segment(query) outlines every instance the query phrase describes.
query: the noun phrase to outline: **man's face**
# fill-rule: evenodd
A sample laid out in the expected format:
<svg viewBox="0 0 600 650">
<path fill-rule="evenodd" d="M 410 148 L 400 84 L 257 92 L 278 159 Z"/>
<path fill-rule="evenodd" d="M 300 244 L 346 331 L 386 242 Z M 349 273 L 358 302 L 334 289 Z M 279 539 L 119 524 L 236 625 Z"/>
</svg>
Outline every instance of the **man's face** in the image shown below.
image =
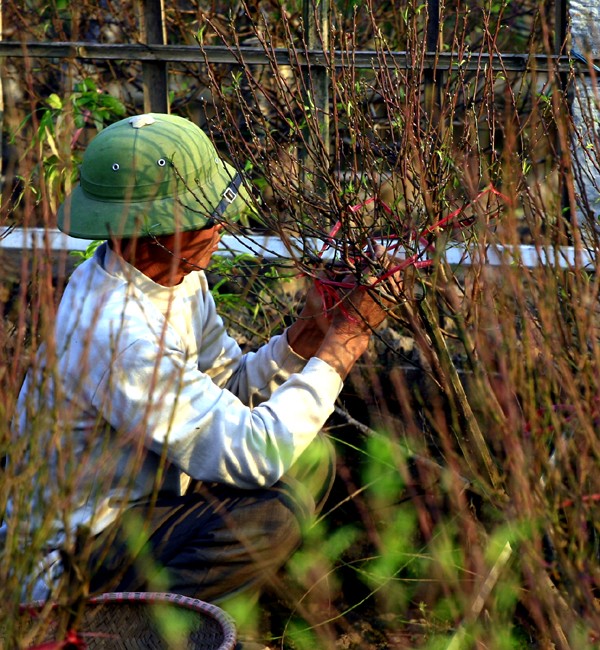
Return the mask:
<svg viewBox="0 0 600 650">
<path fill-rule="evenodd" d="M 205 269 L 209 264 L 212 256 L 216 251 L 220 241 L 221 233 L 223 226 L 219 224 L 214 226 L 200 230 L 183 232 L 178 236 L 172 235 L 173 241 L 171 246 L 166 245 L 176 255 L 174 256 L 181 259 L 180 270 L 186 274 L 194 270 Z"/>
<path fill-rule="evenodd" d="M 139 240 L 129 239 L 114 240 L 115 248 L 123 258 L 156 282 L 168 286 L 173 286 L 180 283 L 184 277 L 193 271 L 203 270 L 207 268 L 213 255 L 218 247 L 223 226 L 218 224 L 205 229 L 174 234 L 144 237 Z"/>
</svg>

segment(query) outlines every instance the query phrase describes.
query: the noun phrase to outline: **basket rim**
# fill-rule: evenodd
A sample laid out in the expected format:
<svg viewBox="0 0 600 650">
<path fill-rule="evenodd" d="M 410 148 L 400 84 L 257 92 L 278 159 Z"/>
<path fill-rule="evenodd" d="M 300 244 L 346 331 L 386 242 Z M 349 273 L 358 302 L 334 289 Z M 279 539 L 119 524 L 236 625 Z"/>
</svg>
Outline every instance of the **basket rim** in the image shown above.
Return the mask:
<svg viewBox="0 0 600 650">
<path fill-rule="evenodd" d="M 92 605 L 100 605 L 110 603 L 129 603 L 134 602 L 150 604 L 155 603 L 167 603 L 205 614 L 213 618 L 220 624 L 223 631 L 223 640 L 221 644 L 216 650 L 231 650 L 235 645 L 237 638 L 237 631 L 233 618 L 218 606 L 199 599 L 170 592 L 107 592 L 92 596 L 86 599 L 86 603 Z M 40 609 L 49 605 L 48 601 L 38 600 L 21 604 L 20 611 Z"/>
</svg>

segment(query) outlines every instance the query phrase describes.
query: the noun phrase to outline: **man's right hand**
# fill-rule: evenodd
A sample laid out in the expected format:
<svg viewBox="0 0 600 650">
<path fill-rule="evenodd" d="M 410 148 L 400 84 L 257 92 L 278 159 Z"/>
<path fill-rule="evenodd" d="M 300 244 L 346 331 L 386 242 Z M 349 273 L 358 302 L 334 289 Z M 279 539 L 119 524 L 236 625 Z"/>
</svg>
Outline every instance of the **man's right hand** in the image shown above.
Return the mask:
<svg viewBox="0 0 600 650">
<path fill-rule="evenodd" d="M 386 316 L 386 304 L 366 285 L 357 285 L 341 298 L 340 304 L 334 309 L 331 318 L 331 323 L 317 352 L 316 356 L 335 368 L 342 378 L 345 378 L 355 363 L 366 350 L 373 331 L 382 323 Z M 391 276 L 391 281 L 401 284 L 401 274 Z M 353 276 L 349 276 L 344 279 L 349 283 L 356 280 Z"/>
</svg>

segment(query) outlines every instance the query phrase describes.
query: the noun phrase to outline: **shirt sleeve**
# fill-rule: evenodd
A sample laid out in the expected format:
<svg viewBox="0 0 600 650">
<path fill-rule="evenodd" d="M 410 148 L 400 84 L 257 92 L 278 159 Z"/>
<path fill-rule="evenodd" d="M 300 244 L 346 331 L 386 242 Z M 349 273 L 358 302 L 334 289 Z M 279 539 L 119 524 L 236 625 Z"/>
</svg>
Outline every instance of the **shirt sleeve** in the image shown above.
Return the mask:
<svg viewBox="0 0 600 650">
<path fill-rule="evenodd" d="M 166 346 L 157 354 L 156 346 L 145 340 L 136 340 L 116 357 L 101 380 L 93 399 L 94 405 L 115 429 L 144 437 L 146 446 L 158 453 L 165 452 L 168 459 L 193 478 L 206 481 L 218 481 L 246 488 L 271 485 L 281 477 L 312 441 L 331 413 L 342 385 L 339 375 L 326 363 L 316 358 L 309 360 L 299 372 L 294 372 L 275 387 L 271 383 L 267 390 L 259 391 L 264 400 L 253 408 L 247 405 L 227 387 L 222 387 L 177 350 Z M 273 348 L 265 358 L 275 359 L 288 346 L 285 340 L 273 341 Z M 244 374 L 246 385 L 251 364 L 242 363 L 231 382 L 234 388 Z M 259 353 L 252 357 L 252 362 L 262 361 Z M 274 376 L 271 370 L 263 374 Z"/>
<path fill-rule="evenodd" d="M 287 341 L 287 334 L 283 333 L 272 337 L 268 342 L 257 350 L 240 356 L 234 370 L 228 378 L 225 387 L 233 393 L 246 405 L 254 407 L 270 398 L 275 390 L 285 382 L 293 373 L 301 373 L 307 361 L 292 350 Z"/>
<path fill-rule="evenodd" d="M 283 383 L 291 374 L 302 371 L 306 363 L 305 359 L 295 353 L 289 345 L 286 333 L 274 336 L 257 350 L 243 354 L 236 340 L 227 333 L 221 317 L 218 313 L 212 296 L 206 285 L 203 292 L 201 305 L 198 312 L 198 317 L 202 322 L 202 342 L 198 357 L 198 368 L 209 376 L 216 384 L 229 390 L 248 406 L 255 406 L 269 398 L 275 389 Z"/>
</svg>

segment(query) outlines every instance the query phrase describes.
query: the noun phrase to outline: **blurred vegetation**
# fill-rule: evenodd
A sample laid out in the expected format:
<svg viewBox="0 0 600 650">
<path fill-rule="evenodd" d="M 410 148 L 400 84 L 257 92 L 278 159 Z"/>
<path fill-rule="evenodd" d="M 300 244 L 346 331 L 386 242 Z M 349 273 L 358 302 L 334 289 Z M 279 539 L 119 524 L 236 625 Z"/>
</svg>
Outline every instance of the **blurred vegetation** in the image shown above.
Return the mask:
<svg viewBox="0 0 600 650">
<path fill-rule="evenodd" d="M 252 612 L 242 600 L 237 616 L 256 616 L 256 635 L 275 648 L 593 648 L 600 640 L 598 377 L 598 274 L 576 256 L 596 250 L 598 208 L 582 188 L 583 177 L 598 177 L 598 136 L 593 124 L 598 91 L 576 92 L 579 71 L 559 72 L 550 56 L 555 53 L 554 3 L 525 0 L 442 4 L 435 43 L 453 64 L 430 69 L 425 46 L 434 3 L 343 0 L 329 3 L 329 31 L 318 35 L 318 48 L 331 52 L 322 66 L 300 64 L 308 43 L 300 2 L 166 1 L 168 43 L 198 46 L 225 45 L 238 55 L 238 65 L 169 63 L 171 111 L 190 117 L 208 131 L 221 151 L 245 170 L 262 202 L 250 229 L 279 235 L 290 251 L 287 259 L 219 258 L 211 272 L 218 304 L 245 346 L 254 347 L 289 322 L 305 281 L 324 273 L 324 296 L 336 288 L 336 267 L 382 277 L 374 290 L 393 303 L 385 327 L 376 335 L 371 351 L 351 376 L 328 427 L 339 451 L 338 479 L 325 513 L 309 533 L 305 544 Z M 142 107 L 141 63 L 31 59 L 3 61 L 5 147 L 0 225 L 54 226 L 54 210 L 73 181 L 84 146 L 99 128 Z M 1 289 L 0 455 L 36 451 L 30 477 L 0 474 L 0 514 L 11 496 L 18 505 L 12 519 L 28 518 L 27 499 L 32 480 L 44 481 L 43 450 L 33 441 L 13 441 L 9 424 L 23 374 L 37 348 L 50 337 L 53 314 L 70 267 L 67 259 L 50 259 L 49 250 L 36 250 L 11 263 Z M 31 41 L 142 42 L 139 6 L 131 1 L 4 1 L 4 39 Z M 0 610 L 8 622 L 18 609 L 22 579 L 42 552 L 43 530 L 26 550 L 12 538 L 0 553 Z M 405 288 L 399 293 L 366 253 L 373 242 L 387 244 L 393 265 L 404 269 Z M 522 71 L 485 63 L 516 52 L 530 62 Z M 316 100 L 319 74 L 328 78 L 330 100 L 324 109 Z M 269 57 L 266 64 L 246 63 L 242 47 L 256 47 Z M 79 596 L 62 584 L 55 597 L 69 609 Z M 449 264 L 446 251 L 469 251 L 469 264 Z M 356 54 L 371 49 L 373 67 L 357 67 Z M 570 116 L 574 102 L 582 102 L 583 122 L 576 127 Z M 525 264 L 516 245 L 530 245 L 535 265 Z M 289 51 L 291 66 L 276 62 L 274 47 Z M 573 245 L 576 261 L 563 259 L 560 246 Z M 394 51 L 407 52 L 408 66 L 391 59 Z M 502 263 L 489 265 L 485 255 L 497 251 Z M 547 66 L 536 65 L 533 54 L 547 55 Z M 52 508 L 68 509 L 58 492 Z M 324 140 L 325 113 L 331 137 Z"/>
</svg>

